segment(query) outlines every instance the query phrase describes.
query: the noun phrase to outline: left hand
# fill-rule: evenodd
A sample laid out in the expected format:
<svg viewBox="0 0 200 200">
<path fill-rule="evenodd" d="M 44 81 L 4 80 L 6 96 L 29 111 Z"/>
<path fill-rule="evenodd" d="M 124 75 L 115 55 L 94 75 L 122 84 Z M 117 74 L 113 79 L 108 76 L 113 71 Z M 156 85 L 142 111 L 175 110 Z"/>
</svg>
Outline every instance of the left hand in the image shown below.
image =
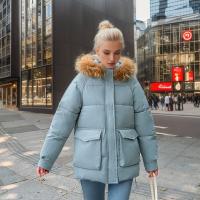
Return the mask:
<svg viewBox="0 0 200 200">
<path fill-rule="evenodd" d="M 151 171 L 147 171 L 149 175 L 149 177 L 159 176 L 158 175 L 158 169 Z"/>
</svg>

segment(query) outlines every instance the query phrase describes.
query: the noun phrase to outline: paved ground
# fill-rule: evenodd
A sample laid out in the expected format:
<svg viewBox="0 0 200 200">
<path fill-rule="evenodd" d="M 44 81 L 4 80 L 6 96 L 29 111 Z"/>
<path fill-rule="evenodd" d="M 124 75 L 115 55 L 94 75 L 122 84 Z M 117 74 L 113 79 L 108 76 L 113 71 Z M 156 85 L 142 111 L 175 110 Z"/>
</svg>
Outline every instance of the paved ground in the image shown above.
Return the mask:
<svg viewBox="0 0 200 200">
<path fill-rule="evenodd" d="M 200 107 L 197 108 L 192 105 L 194 104 L 188 103 L 184 104 L 183 105 L 183 110 L 179 111 L 178 110 L 170 111 L 165 111 L 167 110 L 163 108 L 162 110 L 160 104 L 159 107 L 160 107 L 159 110 L 152 110 L 152 113 L 159 114 L 172 115 L 190 116 L 200 116 Z"/>
<path fill-rule="evenodd" d="M 167 135 L 166 134 L 177 136 L 187 137 L 191 137 L 200 139 L 200 129 L 199 131 L 200 115 L 199 117 L 195 116 L 189 116 L 173 115 L 167 116 L 169 115 L 157 114 L 153 114 L 154 119 L 156 126 L 155 125 L 157 134 Z"/>
<path fill-rule="evenodd" d="M 45 177 L 45 180 L 40 180 L 36 177 L 35 170 L 39 155 L 40 150 L 52 118 L 52 115 L 31 113 L 30 112 L 14 111 L 0 109 L 0 200 L 67 200 L 82 200 L 80 185 L 73 177 L 72 160 L 73 142 L 73 138 L 70 137 L 63 149 L 63 150 L 55 164 L 51 173 Z M 188 137 L 174 137 L 166 135 L 158 135 L 159 149 L 159 165 L 160 173 L 158 180 L 159 200 L 200 200 L 200 139 Z M 134 183 L 130 200 L 150 200 L 150 195 L 148 181 L 146 174 L 141 164 L 141 173 L 139 178 L 137 178 L 137 183 Z M 178 111 L 170 112 L 170 115 L 191 115 L 200 116 L 200 108 L 193 109 L 192 105 L 186 104 L 184 111 Z M 169 112 L 161 111 L 151 111 L 155 114 L 169 115 Z"/>
</svg>

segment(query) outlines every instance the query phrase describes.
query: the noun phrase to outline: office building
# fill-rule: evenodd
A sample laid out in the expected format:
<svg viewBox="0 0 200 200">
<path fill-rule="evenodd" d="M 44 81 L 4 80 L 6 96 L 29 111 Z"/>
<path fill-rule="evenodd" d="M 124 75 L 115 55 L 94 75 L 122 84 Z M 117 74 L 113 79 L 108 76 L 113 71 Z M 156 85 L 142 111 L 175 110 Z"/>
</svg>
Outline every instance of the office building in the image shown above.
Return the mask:
<svg viewBox="0 0 200 200">
<path fill-rule="evenodd" d="M 162 19 L 166 19 L 172 17 L 177 17 L 200 13 L 200 0 L 159 0 L 150 0 L 150 12 L 151 20 L 153 21 L 157 21 Z"/>
<path fill-rule="evenodd" d="M 0 0 L 0 108 L 4 106 L 11 108 L 19 106 L 19 87 L 18 89 L 19 83 L 19 36 L 18 7 L 18 1 L 4 0 Z"/>
<path fill-rule="evenodd" d="M 186 18 L 183 17 L 178 20 L 169 20 L 165 23 L 161 23 L 154 26 L 146 30 L 145 34 L 139 38 L 138 43 L 138 57 L 139 75 L 141 82 L 144 86 L 149 86 L 149 91 L 152 92 L 165 93 L 169 92 L 182 93 L 191 93 L 191 94 L 200 92 L 200 17 L 199 15 L 195 17 L 191 16 L 190 18 L 186 17 Z"/>
<path fill-rule="evenodd" d="M 0 47 L 1 51 L 0 56 L 1 60 L 0 71 L 0 101 L 3 99 L 2 105 L 7 107 L 9 101 L 15 101 L 15 105 L 20 108 L 18 109 L 39 112 L 45 112 L 50 113 L 55 111 L 60 100 L 65 90 L 73 78 L 76 74 L 74 67 L 75 60 L 78 55 L 91 52 L 93 45 L 93 39 L 97 31 L 97 27 L 99 22 L 105 19 L 109 20 L 123 31 L 125 39 L 126 48 L 124 52 L 127 56 L 133 57 L 134 51 L 133 21 L 133 1 L 129 0 L 63 0 L 56 1 L 50 0 L 0 0 L 0 10 L 1 34 L 3 34 L 0 39 L 1 43 Z M 16 88 L 18 96 L 16 100 L 8 100 L 10 93 L 14 94 L 15 90 L 4 91 L 2 84 L 12 84 L 8 87 Z M 7 100 L 3 97 L 6 96 Z"/>
</svg>

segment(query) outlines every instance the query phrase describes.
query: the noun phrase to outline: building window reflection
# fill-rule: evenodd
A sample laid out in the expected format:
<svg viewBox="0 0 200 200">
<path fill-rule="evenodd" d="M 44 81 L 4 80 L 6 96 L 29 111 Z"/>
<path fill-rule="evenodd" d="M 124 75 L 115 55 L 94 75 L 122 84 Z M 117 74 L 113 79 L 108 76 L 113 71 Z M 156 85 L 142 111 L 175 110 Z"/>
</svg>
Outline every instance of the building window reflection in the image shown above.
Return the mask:
<svg viewBox="0 0 200 200">
<path fill-rule="evenodd" d="M 50 64 L 52 61 L 52 37 L 51 39 L 52 31 L 52 6 L 51 1 L 47 0 L 45 0 L 44 5 L 45 18 L 44 21 L 44 44 L 43 42 L 44 46 L 44 57 L 43 57 L 45 65 L 46 64 Z"/>
<path fill-rule="evenodd" d="M 200 1 L 198 0 L 181 0 L 183 1 L 177 0 L 151 0 L 150 11 L 151 18 L 154 22 L 155 21 L 162 19 L 173 17 L 186 15 L 190 15 L 196 13 L 200 14 L 200 8 L 199 10 L 200 5 Z"/>
<path fill-rule="evenodd" d="M 21 102 L 23 106 L 33 106 L 52 107 L 52 43 L 52 0 L 35 0 L 29 1 L 25 0 L 21 0 L 21 61 L 22 77 L 21 81 L 22 91 L 22 98 Z"/>
<path fill-rule="evenodd" d="M 47 102 L 47 106 L 51 106 L 52 104 L 52 90 L 53 86 L 52 83 L 53 85 L 52 80 L 52 69 L 50 66 L 46 68 L 46 78 L 47 76 L 46 85 L 46 92 Z"/>
<path fill-rule="evenodd" d="M 11 62 L 10 58 L 11 52 L 11 42 L 10 38 L 11 32 L 10 34 L 11 28 L 11 24 L 10 17 L 11 19 L 10 4 L 11 4 L 10 0 L 3 0 L 5 1 L 0 1 L 0 78 L 5 78 L 10 76 L 11 74 Z"/>
<path fill-rule="evenodd" d="M 200 81 L 200 23 L 199 19 L 185 22 L 179 21 L 160 25 L 156 25 L 147 30 L 145 34 L 138 39 L 138 66 L 140 70 L 139 73 L 139 77 L 142 77 L 142 79 L 147 80 L 151 82 L 168 82 L 172 80 L 172 71 L 171 73 L 172 66 L 177 66 L 184 67 L 184 70 L 188 69 L 189 71 L 185 71 L 184 77 L 184 81 L 189 82 L 194 82 Z M 184 38 L 184 31 L 191 31 L 192 37 L 187 40 L 187 38 Z"/>
<path fill-rule="evenodd" d="M 22 83 L 21 85 L 22 89 L 21 87 L 22 95 L 21 93 L 22 99 L 21 98 L 22 105 L 32 105 L 32 74 L 31 72 L 33 71 L 29 70 L 25 70 L 27 71 L 23 71 L 22 74 L 22 79 L 21 77 Z"/>
<path fill-rule="evenodd" d="M 34 70 L 33 75 L 33 105 L 46 105 L 46 69 L 44 66 L 43 68 L 39 68 Z"/>
<path fill-rule="evenodd" d="M 8 108 L 12 108 L 16 107 L 17 103 L 17 82 L 13 81 L 15 82 L 5 83 L 7 84 L 2 84 L 0 88 L 0 108 L 4 107 Z"/>
</svg>

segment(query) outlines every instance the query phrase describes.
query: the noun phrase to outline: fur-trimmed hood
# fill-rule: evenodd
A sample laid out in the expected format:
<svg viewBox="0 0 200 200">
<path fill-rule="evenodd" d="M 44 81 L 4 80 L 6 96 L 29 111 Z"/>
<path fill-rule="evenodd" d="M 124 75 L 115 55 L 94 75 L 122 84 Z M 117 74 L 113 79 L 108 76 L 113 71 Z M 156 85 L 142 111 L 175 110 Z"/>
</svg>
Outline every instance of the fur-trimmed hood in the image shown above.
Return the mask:
<svg viewBox="0 0 200 200">
<path fill-rule="evenodd" d="M 89 54 L 85 54 L 78 57 L 75 64 L 75 70 L 90 77 L 99 78 L 103 78 L 105 74 L 105 68 L 99 61 L 96 55 Z M 124 81 L 128 80 L 132 77 L 137 73 L 137 68 L 135 63 L 130 58 L 126 57 L 121 57 L 114 70 L 114 79 L 120 81 Z"/>
</svg>

